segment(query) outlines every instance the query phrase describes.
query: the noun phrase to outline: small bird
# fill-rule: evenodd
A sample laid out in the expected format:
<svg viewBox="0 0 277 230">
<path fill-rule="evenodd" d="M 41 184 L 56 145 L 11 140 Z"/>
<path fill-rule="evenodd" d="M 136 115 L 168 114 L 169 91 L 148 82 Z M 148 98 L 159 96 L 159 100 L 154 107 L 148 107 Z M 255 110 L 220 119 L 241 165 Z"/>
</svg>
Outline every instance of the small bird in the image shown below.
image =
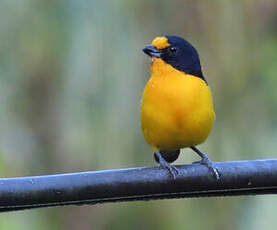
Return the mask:
<svg viewBox="0 0 277 230">
<path fill-rule="evenodd" d="M 151 76 L 144 89 L 141 105 L 141 126 L 146 142 L 153 148 L 155 160 L 163 167 L 167 169 L 175 180 L 179 170 L 174 166 L 170 164 L 176 160 L 180 153 L 180 149 L 188 147 L 198 154 L 202 159 L 197 162 L 207 166 L 209 170 L 213 173 L 216 179 L 219 179 L 219 174 L 214 164 L 205 153 L 201 152 L 196 146 L 204 142 L 210 133 L 215 117 L 211 92 L 208 86 L 207 82 L 202 73 L 199 57 L 197 51 L 189 42 L 178 36 L 167 35 L 160 37 L 156 37 L 151 44 L 143 48 L 143 52 L 151 57 Z"/>
</svg>

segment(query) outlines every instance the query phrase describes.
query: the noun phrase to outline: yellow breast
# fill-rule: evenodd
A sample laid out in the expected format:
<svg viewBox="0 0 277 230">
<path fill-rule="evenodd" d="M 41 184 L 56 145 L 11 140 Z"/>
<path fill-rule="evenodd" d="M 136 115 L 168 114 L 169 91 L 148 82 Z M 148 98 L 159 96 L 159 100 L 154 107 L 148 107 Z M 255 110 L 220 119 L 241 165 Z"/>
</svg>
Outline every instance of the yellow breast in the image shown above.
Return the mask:
<svg viewBox="0 0 277 230">
<path fill-rule="evenodd" d="M 160 59 L 155 59 L 151 67 L 152 75 L 145 88 L 143 94 L 141 108 L 141 124 L 144 136 L 147 142 L 152 146 L 154 150 L 170 150 L 193 146 L 202 143 L 208 136 L 211 130 L 215 116 L 213 106 L 212 98 L 210 90 L 206 83 L 198 77 L 186 74 L 174 68 Z"/>
</svg>

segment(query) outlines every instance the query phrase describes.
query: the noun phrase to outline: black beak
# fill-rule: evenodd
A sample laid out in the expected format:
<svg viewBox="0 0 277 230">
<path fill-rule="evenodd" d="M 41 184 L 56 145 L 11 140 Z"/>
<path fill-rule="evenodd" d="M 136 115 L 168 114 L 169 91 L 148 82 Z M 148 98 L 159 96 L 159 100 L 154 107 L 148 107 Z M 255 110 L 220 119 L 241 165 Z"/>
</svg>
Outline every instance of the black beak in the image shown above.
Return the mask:
<svg viewBox="0 0 277 230">
<path fill-rule="evenodd" d="M 160 58 L 162 53 L 160 52 L 162 51 L 156 48 L 152 45 L 147 45 L 147 46 L 143 48 L 143 52 L 150 56 L 151 57 L 155 57 Z"/>
</svg>

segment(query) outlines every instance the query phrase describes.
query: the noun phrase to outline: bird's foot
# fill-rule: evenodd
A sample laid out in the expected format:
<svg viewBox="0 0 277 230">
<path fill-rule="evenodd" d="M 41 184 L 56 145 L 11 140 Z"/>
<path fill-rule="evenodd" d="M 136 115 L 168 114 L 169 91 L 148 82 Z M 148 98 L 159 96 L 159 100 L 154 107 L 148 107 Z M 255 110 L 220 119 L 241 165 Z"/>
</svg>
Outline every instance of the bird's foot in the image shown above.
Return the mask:
<svg viewBox="0 0 277 230">
<path fill-rule="evenodd" d="M 217 169 L 214 164 L 214 162 L 210 160 L 206 154 L 202 152 L 194 146 L 192 146 L 191 149 L 197 153 L 202 159 L 199 161 L 193 163 L 199 163 L 205 165 L 213 174 L 217 181 L 218 180 L 220 179 L 220 175 Z"/>
<path fill-rule="evenodd" d="M 161 152 L 155 152 L 154 154 L 155 158 L 159 163 L 162 168 L 166 168 L 169 172 L 173 178 L 175 180 L 179 172 L 179 170 L 173 165 L 172 165 L 165 160 L 160 153 Z"/>
<path fill-rule="evenodd" d="M 202 153 L 203 155 L 202 159 L 199 161 L 193 162 L 194 165 L 196 163 L 205 165 L 213 174 L 216 179 L 217 180 L 221 179 L 220 178 L 219 172 L 218 171 L 214 164 L 214 162 L 210 160 L 206 154 Z"/>
</svg>

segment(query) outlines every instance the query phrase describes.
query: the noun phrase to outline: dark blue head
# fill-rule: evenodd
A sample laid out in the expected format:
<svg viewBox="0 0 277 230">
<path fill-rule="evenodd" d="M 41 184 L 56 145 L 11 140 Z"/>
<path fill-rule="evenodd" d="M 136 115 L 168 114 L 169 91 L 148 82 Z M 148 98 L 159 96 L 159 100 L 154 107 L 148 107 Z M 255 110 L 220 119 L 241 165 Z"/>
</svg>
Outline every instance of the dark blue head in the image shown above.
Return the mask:
<svg viewBox="0 0 277 230">
<path fill-rule="evenodd" d="M 197 52 L 195 48 L 187 41 L 178 36 L 166 35 L 166 36 L 158 38 L 160 40 L 154 39 L 151 45 L 146 46 L 143 50 L 145 53 L 152 57 L 152 56 L 160 58 L 175 68 L 188 74 L 196 76 L 202 79 L 206 82 L 206 81 L 202 73 L 201 68 L 199 57 Z"/>
</svg>

